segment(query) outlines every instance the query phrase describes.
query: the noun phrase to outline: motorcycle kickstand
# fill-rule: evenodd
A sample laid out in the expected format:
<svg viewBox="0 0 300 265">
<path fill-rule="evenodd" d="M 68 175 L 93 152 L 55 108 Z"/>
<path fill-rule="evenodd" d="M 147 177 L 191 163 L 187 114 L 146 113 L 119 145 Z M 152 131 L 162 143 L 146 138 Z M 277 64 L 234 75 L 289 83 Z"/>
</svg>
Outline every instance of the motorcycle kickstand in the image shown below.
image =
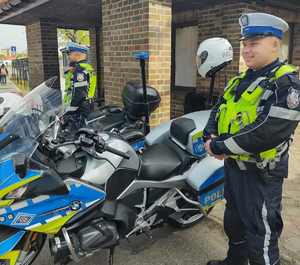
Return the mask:
<svg viewBox="0 0 300 265">
<path fill-rule="evenodd" d="M 111 247 L 109 251 L 109 265 L 113 265 L 114 263 L 114 257 L 115 247 Z"/>
</svg>

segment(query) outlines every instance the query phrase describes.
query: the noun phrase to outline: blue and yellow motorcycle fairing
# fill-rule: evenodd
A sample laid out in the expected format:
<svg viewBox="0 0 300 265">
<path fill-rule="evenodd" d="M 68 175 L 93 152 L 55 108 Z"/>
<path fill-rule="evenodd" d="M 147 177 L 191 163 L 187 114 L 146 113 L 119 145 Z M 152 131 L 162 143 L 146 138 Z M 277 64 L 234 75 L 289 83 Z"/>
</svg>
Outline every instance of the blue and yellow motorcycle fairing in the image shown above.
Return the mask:
<svg viewBox="0 0 300 265">
<path fill-rule="evenodd" d="M 20 178 L 15 172 L 13 158 L 0 163 L 0 241 L 0 264 L 4 264 L 15 265 L 23 249 L 22 248 L 26 241 L 25 238 L 33 234 L 39 233 L 51 235 L 55 235 L 62 227 L 66 223 L 77 214 L 84 211 L 91 206 L 104 200 L 106 192 L 74 179 L 69 178 L 64 181 L 57 176 L 50 174 L 46 171 L 28 170 L 25 178 Z M 24 192 L 19 199 L 13 199 L 14 193 L 21 193 L 23 188 Z"/>
</svg>

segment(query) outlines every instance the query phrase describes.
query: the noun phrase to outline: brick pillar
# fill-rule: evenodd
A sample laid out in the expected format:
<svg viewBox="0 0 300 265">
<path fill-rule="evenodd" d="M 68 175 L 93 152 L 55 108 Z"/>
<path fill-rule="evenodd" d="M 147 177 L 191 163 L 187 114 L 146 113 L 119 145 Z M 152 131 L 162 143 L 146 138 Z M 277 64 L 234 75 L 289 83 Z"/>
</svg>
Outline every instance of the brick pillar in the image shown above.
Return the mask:
<svg viewBox="0 0 300 265">
<path fill-rule="evenodd" d="M 103 47 L 102 42 L 103 40 L 102 35 L 102 31 L 99 27 L 94 29 L 90 29 L 90 58 L 92 64 L 94 68 L 97 75 L 97 97 L 100 98 L 104 98 L 103 79 Z"/>
<path fill-rule="evenodd" d="M 298 23 L 294 25 L 293 39 L 292 42 L 293 40 L 292 46 L 293 44 L 293 49 L 291 59 L 292 57 L 292 64 L 297 65 L 295 66 L 300 66 L 300 23 Z"/>
<path fill-rule="evenodd" d="M 171 25 L 172 15 L 171 0 L 153 0 L 149 2 L 149 49 L 150 53 L 149 68 L 149 83 L 156 88 L 157 88 L 160 93 L 162 101 L 161 100 L 160 108 L 152 116 L 152 125 L 155 126 L 162 122 L 170 119 L 170 103 L 171 63 Z"/>
<path fill-rule="evenodd" d="M 97 67 L 97 32 L 95 28 L 89 30 L 90 40 L 90 48 L 89 59 L 95 71 L 96 71 Z"/>
<path fill-rule="evenodd" d="M 26 26 L 27 42 L 28 49 L 29 71 L 29 85 L 31 89 L 49 78 L 54 76 L 58 76 L 58 80 L 57 84 L 59 84 L 59 73 L 58 50 L 57 33 L 57 29 L 56 25 L 51 23 L 47 21 L 40 20 Z"/>
<path fill-rule="evenodd" d="M 103 57 L 104 77 L 105 99 L 107 103 L 121 104 L 121 93 L 123 88 L 127 81 L 136 80 L 141 80 L 140 73 L 139 62 L 134 59 L 133 53 L 139 51 L 149 51 L 150 55 L 149 62 L 146 67 L 148 80 L 148 84 L 153 86 L 160 92 L 162 99 L 160 107 L 152 116 L 151 123 L 155 125 L 170 118 L 170 86 L 171 42 L 171 0 L 102 0 L 102 7 L 103 43 Z"/>
</svg>

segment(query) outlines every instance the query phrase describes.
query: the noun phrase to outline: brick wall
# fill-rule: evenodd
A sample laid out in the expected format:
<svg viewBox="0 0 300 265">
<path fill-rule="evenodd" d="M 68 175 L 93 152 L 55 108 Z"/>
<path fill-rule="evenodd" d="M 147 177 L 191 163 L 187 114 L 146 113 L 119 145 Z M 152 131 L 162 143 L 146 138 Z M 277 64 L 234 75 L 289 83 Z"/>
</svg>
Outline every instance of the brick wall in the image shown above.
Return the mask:
<svg viewBox="0 0 300 265">
<path fill-rule="evenodd" d="M 156 88 L 159 92 L 162 100 L 159 109 L 152 114 L 151 124 L 154 126 L 159 124 L 162 122 L 170 119 L 170 100 L 171 54 L 171 21 L 172 15 L 171 4 L 171 0 L 151 0 L 149 3 L 149 49 L 150 55 L 148 75 L 149 75 L 149 83 Z"/>
<path fill-rule="evenodd" d="M 104 97 L 103 78 L 104 75 L 103 70 L 103 47 L 102 43 L 103 39 L 102 38 L 102 30 L 98 28 L 99 29 L 89 29 L 90 35 L 90 45 L 91 53 L 90 51 L 91 56 L 90 61 L 91 59 L 91 64 L 93 65 L 95 72 L 97 75 L 97 96 L 98 98 L 102 98 Z"/>
<path fill-rule="evenodd" d="M 161 106 L 152 116 L 151 122 L 153 126 L 164 120 L 169 119 L 170 115 L 170 66 L 171 58 L 170 54 L 171 30 L 171 0 L 102 0 L 102 7 L 103 43 L 103 57 L 105 97 L 106 103 L 120 104 L 122 90 L 127 81 L 141 79 L 140 75 L 139 62 L 133 58 L 133 53 L 139 51 L 150 51 L 150 59 L 147 65 L 147 70 L 148 84 L 157 88 L 161 95 L 162 99 Z"/>
<path fill-rule="evenodd" d="M 217 75 L 215 85 L 216 88 L 215 93 L 221 93 L 227 80 L 237 74 L 239 70 L 240 46 L 239 38 L 240 36 L 240 28 L 238 23 L 238 19 L 242 13 L 257 11 L 270 13 L 283 18 L 291 24 L 294 24 L 293 47 L 292 63 L 300 67 L 300 19 L 296 12 L 292 10 L 288 10 L 281 8 L 277 8 L 261 4 L 252 4 L 242 3 L 238 1 L 231 1 L 226 3 L 212 5 L 203 9 L 190 10 L 173 14 L 173 18 L 174 26 L 179 25 L 193 23 L 197 22 L 199 29 L 199 43 L 204 40 L 211 37 L 223 37 L 229 40 L 233 47 L 234 55 L 233 62 Z M 173 117 L 178 116 L 183 114 L 183 104 L 185 96 L 190 90 L 177 89 L 173 87 L 171 91 L 172 96 L 171 105 L 171 116 Z M 207 96 L 210 80 L 208 79 L 204 79 L 198 76 L 197 83 L 197 90 Z"/>
<path fill-rule="evenodd" d="M 292 63 L 295 65 L 300 66 L 300 23 L 296 23 L 294 27 L 293 46 Z"/>
<path fill-rule="evenodd" d="M 297 12 L 297 11 L 285 9 L 277 7 L 274 7 L 262 4 L 258 5 L 251 4 L 247 4 L 245 7 L 245 12 L 257 12 L 255 11 L 269 13 L 280 17 L 288 22 L 294 29 L 293 35 L 292 38 L 292 43 L 289 45 L 292 45 L 293 49 L 291 59 L 292 57 L 292 64 L 297 65 L 295 66 L 300 66 L 300 18 Z"/>
<path fill-rule="evenodd" d="M 41 20 L 26 26 L 27 43 L 28 49 L 29 70 L 29 74 L 30 78 L 29 83 L 30 88 L 32 88 L 51 77 L 56 76 L 58 77 L 57 86 L 59 83 L 59 73 L 58 52 L 57 33 L 57 29 L 56 24 L 52 24 L 51 22 Z"/>
<path fill-rule="evenodd" d="M 238 19 L 243 10 L 245 4 L 236 2 L 228 2 L 225 4 L 218 4 L 212 5 L 204 9 L 199 9 L 181 12 L 173 14 L 174 27 L 184 24 L 193 23 L 197 22 L 199 30 L 199 44 L 204 40 L 211 37 L 223 37 L 228 39 L 233 46 L 234 56 L 232 63 L 223 70 L 217 74 L 215 82 L 215 88 L 214 95 L 222 93 L 224 87 L 225 81 L 237 74 L 239 71 L 239 66 L 240 44 L 239 40 L 240 34 L 240 28 L 238 23 Z M 183 114 L 183 102 L 186 94 L 190 92 L 191 90 L 180 89 L 172 88 L 172 106 L 171 115 L 174 117 Z M 203 95 L 207 95 L 209 90 L 210 79 L 204 79 L 198 75 L 197 82 L 197 88 Z"/>
<path fill-rule="evenodd" d="M 133 52 L 141 50 L 148 50 L 147 32 L 148 30 L 148 2 L 146 1 L 121 0 L 117 1 L 107 0 L 103 0 L 102 5 L 103 44 L 104 83 L 105 91 L 105 97 L 106 103 L 120 104 L 121 100 L 121 92 L 125 84 L 129 80 L 136 80 L 140 78 L 139 68 L 139 64 L 133 57 Z"/>
</svg>

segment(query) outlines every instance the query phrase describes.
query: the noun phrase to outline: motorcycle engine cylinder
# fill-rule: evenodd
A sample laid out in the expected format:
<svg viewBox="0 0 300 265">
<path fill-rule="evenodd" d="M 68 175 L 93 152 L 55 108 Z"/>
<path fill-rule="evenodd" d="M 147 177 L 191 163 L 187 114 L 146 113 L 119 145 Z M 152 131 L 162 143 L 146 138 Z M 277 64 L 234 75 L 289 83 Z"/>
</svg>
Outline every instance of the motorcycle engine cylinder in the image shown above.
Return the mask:
<svg viewBox="0 0 300 265">
<path fill-rule="evenodd" d="M 84 251 L 88 252 L 93 251 L 100 248 L 104 249 L 106 248 L 110 248 L 117 245 L 119 242 L 119 235 L 117 231 L 116 224 L 112 222 L 108 222 L 104 220 L 94 220 L 91 224 L 81 229 L 77 234 L 78 240 L 79 240 L 80 248 Z"/>
</svg>

